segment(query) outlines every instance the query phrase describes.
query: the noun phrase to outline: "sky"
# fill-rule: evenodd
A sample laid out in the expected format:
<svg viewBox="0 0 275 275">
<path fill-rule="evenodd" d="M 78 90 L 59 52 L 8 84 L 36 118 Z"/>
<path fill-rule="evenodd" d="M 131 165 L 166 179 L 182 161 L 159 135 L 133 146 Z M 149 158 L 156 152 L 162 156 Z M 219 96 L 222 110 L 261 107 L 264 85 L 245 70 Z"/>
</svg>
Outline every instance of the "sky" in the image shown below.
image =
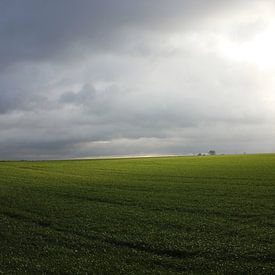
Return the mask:
<svg viewBox="0 0 275 275">
<path fill-rule="evenodd" d="M 269 0 L 101 0 L 1 0 L 0 5 L 0 159 L 58 159 L 97 156 L 188 154 L 206 152 L 213 149 L 220 153 L 234 153 L 275 152 L 275 1 Z"/>
</svg>

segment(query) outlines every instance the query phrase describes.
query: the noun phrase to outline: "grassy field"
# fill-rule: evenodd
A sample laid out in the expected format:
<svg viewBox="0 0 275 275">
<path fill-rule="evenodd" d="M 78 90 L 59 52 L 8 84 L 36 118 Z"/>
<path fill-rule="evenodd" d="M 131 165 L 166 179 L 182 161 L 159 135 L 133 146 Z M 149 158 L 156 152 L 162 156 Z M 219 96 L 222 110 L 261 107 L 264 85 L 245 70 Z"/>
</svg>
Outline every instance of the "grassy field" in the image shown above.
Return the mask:
<svg viewBox="0 0 275 275">
<path fill-rule="evenodd" d="M 92 274 L 178 274 L 182 273 L 195 274 L 217 273 L 236 274 L 275 274 L 275 153 L 262 155 L 234 155 L 199 157 L 181 157 L 126 159 L 24 162 L 0 162 L 0 273 L 35 274 L 47 273 Z"/>
</svg>

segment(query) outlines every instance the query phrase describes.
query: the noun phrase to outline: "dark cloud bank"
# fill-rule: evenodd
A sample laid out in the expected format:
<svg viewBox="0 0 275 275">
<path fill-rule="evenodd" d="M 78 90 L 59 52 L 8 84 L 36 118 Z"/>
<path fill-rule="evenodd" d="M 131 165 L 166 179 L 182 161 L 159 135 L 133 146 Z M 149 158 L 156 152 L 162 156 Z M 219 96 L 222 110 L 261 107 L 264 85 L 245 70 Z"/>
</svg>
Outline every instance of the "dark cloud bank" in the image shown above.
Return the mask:
<svg viewBox="0 0 275 275">
<path fill-rule="evenodd" d="M 257 43 L 257 37 L 267 28 L 273 24 L 274 8 L 272 1 L 209 1 L 115 0 L 101 0 L 13 1 L 3 0 L 0 4 L 0 159 L 45 159 L 113 155 L 182 154 L 209 150 L 213 148 L 220 152 L 270 152 L 275 150 L 274 138 L 275 134 L 274 122 L 275 116 L 274 73 L 275 63 L 266 62 Z M 254 49 L 256 54 L 246 58 L 242 49 Z M 264 13 L 262 17 L 258 15 L 260 10 Z"/>
</svg>

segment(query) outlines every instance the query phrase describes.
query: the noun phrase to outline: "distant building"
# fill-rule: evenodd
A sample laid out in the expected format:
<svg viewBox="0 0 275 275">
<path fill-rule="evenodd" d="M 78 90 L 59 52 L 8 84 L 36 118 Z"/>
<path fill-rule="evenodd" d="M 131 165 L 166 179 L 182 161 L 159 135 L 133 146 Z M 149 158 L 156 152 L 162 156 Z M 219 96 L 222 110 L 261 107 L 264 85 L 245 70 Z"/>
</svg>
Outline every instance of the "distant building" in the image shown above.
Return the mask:
<svg viewBox="0 0 275 275">
<path fill-rule="evenodd" d="M 216 151 L 215 150 L 211 150 L 207 153 L 210 155 L 216 155 Z"/>
</svg>

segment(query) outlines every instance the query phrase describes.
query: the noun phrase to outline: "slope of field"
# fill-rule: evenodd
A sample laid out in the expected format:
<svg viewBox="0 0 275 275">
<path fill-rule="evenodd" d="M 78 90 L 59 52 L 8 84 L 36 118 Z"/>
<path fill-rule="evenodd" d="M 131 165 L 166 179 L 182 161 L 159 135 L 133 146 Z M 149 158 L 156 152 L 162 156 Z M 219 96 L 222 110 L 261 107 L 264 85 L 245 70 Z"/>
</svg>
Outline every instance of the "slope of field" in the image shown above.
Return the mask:
<svg viewBox="0 0 275 275">
<path fill-rule="evenodd" d="M 275 249 L 274 244 L 275 222 L 275 154 L 262 155 L 235 155 L 203 157 L 181 157 L 99 160 L 49 161 L 33 162 L 0 162 L 0 273 L 58 273 L 137 274 L 217 273 L 238 274 L 250 273 L 259 274 L 274 274 Z"/>
</svg>

